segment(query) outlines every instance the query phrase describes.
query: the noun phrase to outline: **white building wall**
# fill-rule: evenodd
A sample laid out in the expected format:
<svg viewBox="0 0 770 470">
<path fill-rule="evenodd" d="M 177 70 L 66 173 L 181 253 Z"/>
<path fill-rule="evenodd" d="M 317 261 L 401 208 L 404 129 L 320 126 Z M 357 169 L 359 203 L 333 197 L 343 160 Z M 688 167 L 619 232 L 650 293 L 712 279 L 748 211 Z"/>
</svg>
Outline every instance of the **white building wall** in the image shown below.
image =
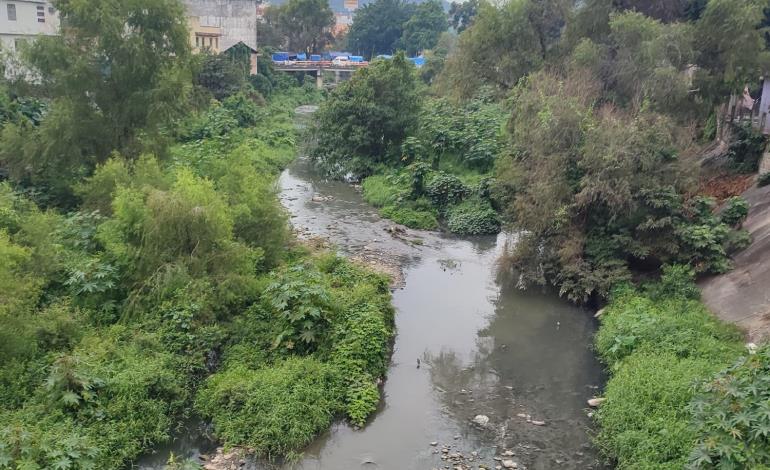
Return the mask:
<svg viewBox="0 0 770 470">
<path fill-rule="evenodd" d="M 59 33 L 60 24 L 58 11 L 53 6 L 50 1 L 38 0 L 0 0 L 0 42 L 3 50 L 15 52 L 17 41 L 22 40 L 32 40 L 39 35 L 55 35 Z M 9 13 L 15 9 L 16 20 L 10 18 Z"/>
<path fill-rule="evenodd" d="M 258 2 L 254 0 L 184 0 L 188 16 L 199 17 L 201 26 L 208 26 L 221 27 L 223 36 L 220 41 L 220 50 L 225 50 L 240 42 L 257 49 L 257 8 Z"/>
</svg>

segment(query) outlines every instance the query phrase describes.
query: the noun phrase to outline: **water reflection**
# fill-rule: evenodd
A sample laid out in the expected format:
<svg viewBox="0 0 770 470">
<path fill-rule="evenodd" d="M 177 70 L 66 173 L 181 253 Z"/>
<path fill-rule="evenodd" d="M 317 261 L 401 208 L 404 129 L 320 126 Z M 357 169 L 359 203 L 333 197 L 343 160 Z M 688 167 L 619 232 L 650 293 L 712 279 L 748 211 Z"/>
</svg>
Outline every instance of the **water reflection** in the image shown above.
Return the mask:
<svg viewBox="0 0 770 470">
<path fill-rule="evenodd" d="M 431 364 L 430 375 L 438 396 L 442 397 L 444 406 L 459 422 L 470 423 L 474 416 L 482 413 L 491 419 L 486 429 L 487 437 L 503 448 L 518 450 L 517 457 L 531 469 L 546 469 L 561 465 L 565 468 L 584 468 L 599 467 L 596 458 L 588 444 L 590 423 L 583 410 L 586 400 L 594 394 L 603 377 L 589 346 L 594 326 L 587 312 L 560 302 L 551 295 L 519 291 L 506 279 L 497 283 L 499 295 L 494 300 L 494 313 L 485 327 L 479 330 L 475 350 L 470 361 L 465 361 L 452 351 L 441 351 L 436 354 L 426 354 L 425 362 Z"/>
</svg>

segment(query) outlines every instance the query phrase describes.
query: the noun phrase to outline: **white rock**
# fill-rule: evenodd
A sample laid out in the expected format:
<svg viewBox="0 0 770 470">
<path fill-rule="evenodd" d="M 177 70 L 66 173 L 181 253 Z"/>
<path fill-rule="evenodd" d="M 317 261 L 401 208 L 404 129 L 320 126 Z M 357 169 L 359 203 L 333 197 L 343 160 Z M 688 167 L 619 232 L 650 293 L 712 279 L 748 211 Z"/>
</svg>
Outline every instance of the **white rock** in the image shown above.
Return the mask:
<svg viewBox="0 0 770 470">
<path fill-rule="evenodd" d="M 484 426 L 488 424 L 490 420 L 488 416 L 484 415 L 477 415 L 473 418 L 473 422 L 481 426 Z"/>
<path fill-rule="evenodd" d="M 756 354 L 758 347 L 755 343 L 750 342 L 745 345 L 747 350 L 749 354 Z"/>
<path fill-rule="evenodd" d="M 438 445 L 438 442 L 436 441 L 434 441 L 430 443 L 430 446 L 434 446 L 434 447 Z"/>
<path fill-rule="evenodd" d="M 546 422 L 544 421 L 533 420 L 532 419 L 531 424 L 539 426 L 545 426 L 546 424 Z"/>
<path fill-rule="evenodd" d="M 512 460 L 506 460 L 502 461 L 502 466 L 507 469 L 514 469 L 518 468 L 518 465 Z"/>
<path fill-rule="evenodd" d="M 509 457 L 516 455 L 515 454 L 514 452 L 510 450 L 507 450 L 501 454 L 504 456 Z"/>
<path fill-rule="evenodd" d="M 597 407 L 603 403 L 607 399 L 602 397 L 603 398 L 593 398 L 588 400 L 587 402 L 590 407 Z"/>
</svg>

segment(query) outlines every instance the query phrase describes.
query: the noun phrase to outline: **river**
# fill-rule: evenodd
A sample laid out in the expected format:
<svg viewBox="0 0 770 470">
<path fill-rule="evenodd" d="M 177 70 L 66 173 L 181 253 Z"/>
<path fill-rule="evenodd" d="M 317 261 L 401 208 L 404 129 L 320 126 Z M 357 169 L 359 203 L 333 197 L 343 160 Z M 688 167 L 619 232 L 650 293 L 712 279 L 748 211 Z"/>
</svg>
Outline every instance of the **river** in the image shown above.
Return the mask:
<svg viewBox="0 0 770 470">
<path fill-rule="evenodd" d="M 305 449 L 303 459 L 293 467 L 304 470 L 411 469 L 455 468 L 451 461 L 442 461 L 442 448 L 452 446 L 447 454 L 461 453 L 469 469 L 485 463 L 490 469 L 501 463 L 493 459 L 508 450 L 519 467 L 535 470 L 560 468 L 573 469 L 601 468 L 591 442 L 591 421 L 586 412 L 586 400 L 597 394 L 604 380 L 602 370 L 590 347 L 596 324 L 590 312 L 564 302 L 551 293 L 517 289 L 514 282 L 499 275 L 496 264 L 507 236 L 462 238 L 411 230 L 393 235 L 387 231 L 394 224 L 379 217 L 352 185 L 323 178 L 308 160 L 300 157 L 280 178 L 280 196 L 301 238 L 325 237 L 343 253 L 402 266 L 403 282 L 393 293 L 397 332 L 380 408 L 363 429 L 355 429 L 341 421 Z M 196 457 L 199 450 L 187 438 L 184 447 L 172 446 L 183 457 Z M 139 468 L 156 468 L 169 451 L 164 448 L 153 463 L 147 461 Z M 483 427 L 472 421 L 480 414 L 489 419 Z M 253 462 L 247 467 L 268 468 L 267 463 Z"/>
</svg>

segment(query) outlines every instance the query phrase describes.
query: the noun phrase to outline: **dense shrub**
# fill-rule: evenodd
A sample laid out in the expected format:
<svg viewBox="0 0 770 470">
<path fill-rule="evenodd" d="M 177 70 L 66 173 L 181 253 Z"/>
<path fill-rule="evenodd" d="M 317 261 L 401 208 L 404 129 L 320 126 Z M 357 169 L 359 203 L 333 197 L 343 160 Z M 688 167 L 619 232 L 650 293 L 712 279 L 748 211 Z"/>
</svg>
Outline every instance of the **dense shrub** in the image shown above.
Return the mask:
<svg viewBox="0 0 770 470">
<path fill-rule="evenodd" d="M 442 172 L 439 172 L 431 176 L 425 190 L 426 195 L 437 208 L 443 209 L 452 204 L 456 204 L 462 201 L 464 197 L 468 194 L 469 190 L 458 177 L 453 175 Z"/>
<path fill-rule="evenodd" d="M 500 231 L 501 225 L 498 213 L 492 207 L 489 202 L 476 198 L 470 198 L 457 205 L 450 207 L 447 211 L 447 226 L 450 231 L 457 234 L 470 235 L 497 234 Z"/>
<path fill-rule="evenodd" d="M 364 200 L 370 204 L 378 208 L 397 203 L 407 191 L 406 185 L 400 182 L 400 178 L 395 175 L 385 175 L 379 174 L 370 176 L 363 180 L 362 187 Z"/>
<path fill-rule="evenodd" d="M 767 186 L 770 182 L 770 172 L 767 172 L 760 175 L 759 176 L 757 182 L 758 186 L 761 187 Z"/>
<path fill-rule="evenodd" d="M 393 327 L 386 282 L 362 269 L 348 269 L 343 283 L 344 261 L 335 261 L 327 273 L 314 268 L 317 256 L 301 249 L 287 251 L 288 220 L 276 197 L 275 178 L 295 153 L 296 136 L 290 115 L 296 105 L 318 99 L 318 92 L 304 89 L 276 95 L 268 106 L 239 93 L 189 118 L 196 136 L 188 134 L 169 151 L 169 161 L 147 154 L 132 158 L 115 153 L 85 179 L 62 182 L 73 186 L 83 206 L 68 215 L 42 209 L 6 184 L 0 185 L 0 358 L 0 468 L 120 468 L 168 439 L 192 408 L 196 390 L 201 383 L 219 384 L 236 379 L 248 381 L 259 415 L 246 408 L 244 417 L 222 398 L 221 408 L 205 400 L 207 416 L 215 418 L 216 431 L 230 444 L 248 445 L 252 438 L 264 444 L 260 452 L 281 454 L 297 450 L 346 411 L 360 425 L 379 403 L 377 380 L 384 372 Z M 348 324 L 346 311 L 363 312 Z M 201 396 L 219 396 L 206 385 Z M 294 260 L 290 267 L 281 267 L 288 256 Z M 221 372 L 211 375 L 220 365 L 218 351 L 222 352 Z M 286 348 L 290 340 L 305 347 Z M 288 398 L 285 391 L 294 385 L 295 394 Z M 292 358 L 300 352 L 319 356 Z M 340 345 L 340 352 L 332 354 L 332 345 Z M 253 428 L 265 431 L 254 438 Z M 244 418 L 220 421 L 222 416 Z M 241 376 L 244 369 L 255 376 Z"/>
<path fill-rule="evenodd" d="M 606 400 L 595 414 L 601 429 L 595 441 L 600 449 L 622 469 L 685 468 L 699 432 L 692 424 L 692 414 L 688 407 L 697 386 L 732 361 L 742 351 L 741 336 L 736 329 L 721 323 L 697 300 L 698 292 L 693 282 L 693 270 L 680 265 L 666 268 L 661 282 L 648 286 L 646 293 L 627 287 L 616 289 L 601 319 L 602 323 L 596 338 L 596 349 L 611 373 L 604 395 Z"/>
<path fill-rule="evenodd" d="M 237 366 L 216 374 L 207 380 L 196 399 L 196 408 L 205 416 L 211 417 L 218 437 L 230 445 L 244 445 L 254 449 L 259 455 L 278 456 L 302 448 L 320 432 L 328 427 L 335 416 L 342 411 L 343 395 L 342 381 L 337 368 L 309 357 L 297 357 L 254 370 L 243 366 Z"/>
<path fill-rule="evenodd" d="M 349 173 L 355 176 L 368 176 L 378 164 L 395 163 L 400 160 L 399 152 L 401 144 L 416 124 L 421 103 L 418 97 L 419 83 L 412 65 L 403 54 L 398 54 L 391 60 L 374 61 L 370 66 L 355 73 L 350 80 L 340 85 L 322 105 L 316 114 L 316 125 L 313 133 L 316 144 L 310 153 L 325 171 L 336 176 L 344 176 Z"/>
<path fill-rule="evenodd" d="M 737 171 L 747 173 L 757 172 L 759 166 L 759 162 L 765 149 L 765 145 L 767 141 L 766 137 L 749 126 L 743 125 L 737 125 L 732 127 L 734 135 L 728 150 L 727 156 L 730 166 Z"/>
<path fill-rule="evenodd" d="M 211 377 L 199 395 L 198 406 L 202 414 L 213 419 L 216 434 L 230 444 L 249 445 L 256 439 L 261 440 L 257 450 L 262 454 L 296 452 L 335 417 L 344 415 L 360 427 L 376 409 L 380 399 L 377 381 L 386 373 L 393 331 L 393 313 L 390 304 L 387 280 L 331 253 L 321 253 L 265 277 L 260 301 L 234 320 L 229 343 L 223 352 L 223 369 Z M 313 422 L 300 426 L 303 396 L 273 397 L 279 410 L 266 418 L 250 416 L 256 403 L 242 403 L 247 392 L 267 380 L 279 382 L 274 389 L 286 386 L 278 373 L 290 374 L 285 380 L 291 382 L 294 372 L 283 371 L 292 363 L 306 359 L 301 384 L 304 394 L 315 399 L 319 397 L 328 417 L 320 409 Z M 285 426 L 292 437 L 289 442 L 278 431 L 280 423 L 262 433 L 250 429 L 263 419 L 278 419 L 279 413 L 287 413 Z M 259 406 L 267 406 L 268 392 L 260 398 Z M 296 400 L 284 405 L 282 400 Z"/>
<path fill-rule="evenodd" d="M 390 205 L 383 207 L 380 211 L 381 215 L 397 223 L 405 225 L 411 228 L 430 230 L 438 227 L 438 223 L 436 215 L 436 211 L 423 201 L 414 202 L 408 201 L 398 205 Z"/>
<path fill-rule="evenodd" d="M 749 204 L 745 199 L 739 196 L 729 198 L 725 203 L 724 206 L 719 215 L 721 222 L 729 226 L 735 226 L 740 224 L 747 217 L 749 210 Z"/>
</svg>

